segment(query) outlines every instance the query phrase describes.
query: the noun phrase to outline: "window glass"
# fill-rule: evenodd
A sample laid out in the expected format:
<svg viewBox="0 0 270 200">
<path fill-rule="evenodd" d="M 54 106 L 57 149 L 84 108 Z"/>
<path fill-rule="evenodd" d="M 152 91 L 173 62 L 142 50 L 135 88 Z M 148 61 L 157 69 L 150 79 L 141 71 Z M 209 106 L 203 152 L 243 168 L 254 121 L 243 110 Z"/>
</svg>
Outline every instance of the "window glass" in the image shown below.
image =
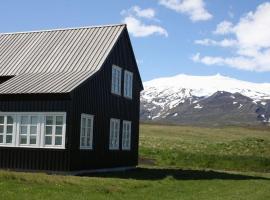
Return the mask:
<svg viewBox="0 0 270 200">
<path fill-rule="evenodd" d="M 115 94 L 121 95 L 121 73 L 122 69 L 121 68 L 114 65 L 112 67 L 112 79 L 111 88 L 111 92 Z"/>
<path fill-rule="evenodd" d="M 120 120 L 118 119 L 111 119 L 110 124 L 110 138 L 109 147 L 111 150 L 115 150 L 119 149 L 119 136 Z"/>
<path fill-rule="evenodd" d="M 93 121 L 94 117 L 91 115 L 83 114 L 81 116 L 81 129 L 80 144 L 80 148 L 83 149 L 92 149 L 93 147 Z"/>
</svg>

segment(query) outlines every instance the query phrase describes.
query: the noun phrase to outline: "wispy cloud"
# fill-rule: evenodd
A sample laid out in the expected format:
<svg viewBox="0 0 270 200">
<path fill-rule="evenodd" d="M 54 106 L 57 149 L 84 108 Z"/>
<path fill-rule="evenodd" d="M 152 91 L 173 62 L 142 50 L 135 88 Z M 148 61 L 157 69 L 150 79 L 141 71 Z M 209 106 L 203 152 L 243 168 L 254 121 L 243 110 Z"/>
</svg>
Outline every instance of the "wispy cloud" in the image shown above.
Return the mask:
<svg viewBox="0 0 270 200">
<path fill-rule="evenodd" d="M 159 0 L 159 4 L 164 6 L 179 13 L 185 14 L 189 16 L 191 20 L 195 22 L 198 21 L 204 21 L 209 20 L 213 17 L 206 9 L 204 0 Z"/>
<path fill-rule="evenodd" d="M 166 29 L 158 25 L 153 24 L 154 21 L 158 21 L 156 18 L 156 14 L 155 10 L 151 8 L 143 9 L 138 6 L 134 6 L 129 9 L 121 11 L 121 15 L 124 16 L 123 23 L 126 23 L 129 31 L 134 37 L 145 37 L 153 35 L 159 35 L 163 36 L 168 37 L 168 33 Z M 144 21 L 144 19 L 148 20 L 151 22 L 150 24 Z"/>
<path fill-rule="evenodd" d="M 270 3 L 266 2 L 258 6 L 256 10 L 248 13 L 240 19 L 238 23 L 234 25 L 232 22 L 224 21 L 219 24 L 214 32 L 216 34 L 222 35 L 226 38 L 229 34 L 231 39 L 233 37 L 235 38 L 230 41 L 235 41 L 233 45 L 235 47 L 234 56 L 230 57 L 216 56 L 202 56 L 198 53 L 192 57 L 193 61 L 202 63 L 208 65 L 215 65 L 228 66 L 239 69 L 253 71 L 270 71 L 270 7 Z M 230 45 L 226 46 L 222 45 L 216 45 L 220 42 L 204 39 L 195 41 L 195 43 L 203 45 L 209 45 L 225 47 L 230 47 Z M 223 41 L 227 39 L 224 37 Z"/>
</svg>

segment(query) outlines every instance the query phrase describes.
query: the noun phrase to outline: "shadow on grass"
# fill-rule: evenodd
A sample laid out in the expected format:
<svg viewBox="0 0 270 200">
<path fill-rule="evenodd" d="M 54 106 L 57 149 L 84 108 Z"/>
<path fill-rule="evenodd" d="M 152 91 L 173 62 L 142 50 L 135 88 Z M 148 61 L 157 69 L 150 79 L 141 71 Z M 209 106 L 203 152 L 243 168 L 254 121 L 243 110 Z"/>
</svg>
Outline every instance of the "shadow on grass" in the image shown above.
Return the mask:
<svg viewBox="0 0 270 200">
<path fill-rule="evenodd" d="M 169 177 L 171 177 L 178 180 L 211 180 L 215 179 L 226 180 L 253 180 L 251 179 L 258 180 L 270 180 L 269 178 L 260 177 L 243 175 L 238 174 L 234 174 L 223 172 L 212 171 L 196 170 L 169 169 L 163 168 L 137 168 L 132 170 L 120 172 L 97 173 L 87 174 L 81 175 L 84 176 L 94 177 L 113 178 L 131 179 L 138 180 L 160 180 Z"/>
</svg>

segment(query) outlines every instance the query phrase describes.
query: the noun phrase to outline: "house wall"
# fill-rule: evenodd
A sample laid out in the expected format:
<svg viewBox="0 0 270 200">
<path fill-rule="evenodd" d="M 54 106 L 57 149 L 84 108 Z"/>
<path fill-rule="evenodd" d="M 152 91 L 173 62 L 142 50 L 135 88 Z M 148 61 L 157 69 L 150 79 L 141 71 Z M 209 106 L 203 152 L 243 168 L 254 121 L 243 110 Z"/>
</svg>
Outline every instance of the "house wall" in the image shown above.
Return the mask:
<svg viewBox="0 0 270 200">
<path fill-rule="evenodd" d="M 104 168 L 126 166 L 135 166 L 138 162 L 138 151 L 139 129 L 139 118 L 140 96 L 141 84 L 137 66 L 128 35 L 126 30 L 125 30 L 100 71 L 95 74 L 91 79 L 87 81 L 74 91 L 72 95 L 73 103 L 73 122 L 72 147 L 71 166 L 72 170 L 81 170 L 97 168 Z M 111 93 L 111 73 L 113 64 L 117 65 L 123 69 L 126 69 L 133 72 L 133 99 L 131 100 L 123 97 L 123 87 L 124 83 L 122 70 L 122 96 L 115 95 Z M 93 150 L 80 150 L 80 119 L 82 113 L 90 114 L 94 115 L 93 146 Z M 110 118 L 114 118 L 121 119 L 120 140 L 120 150 L 109 150 L 109 146 Z M 122 120 L 127 120 L 132 121 L 132 128 L 131 151 L 125 151 L 121 150 L 122 128 Z"/>
<path fill-rule="evenodd" d="M 71 141 L 69 140 L 70 136 L 70 131 L 68 131 L 72 129 L 72 123 L 70 123 L 70 116 L 71 100 L 61 96 L 56 96 L 48 95 L 44 96 L 34 95 L 26 95 L 28 96 L 18 95 L 6 96 L 0 95 L 0 111 L 3 112 L 67 112 L 67 121 L 66 144 L 66 149 L 46 149 L 34 148 L 12 147 L 0 147 L 0 168 L 16 169 L 37 170 L 70 171 L 70 151 Z"/>
</svg>

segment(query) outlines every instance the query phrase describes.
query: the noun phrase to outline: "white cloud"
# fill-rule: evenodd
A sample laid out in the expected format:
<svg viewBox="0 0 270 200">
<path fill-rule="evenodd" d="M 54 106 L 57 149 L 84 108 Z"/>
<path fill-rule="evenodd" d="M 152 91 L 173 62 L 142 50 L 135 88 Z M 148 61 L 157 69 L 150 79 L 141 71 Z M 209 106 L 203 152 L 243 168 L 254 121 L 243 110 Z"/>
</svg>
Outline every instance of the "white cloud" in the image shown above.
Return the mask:
<svg viewBox="0 0 270 200">
<path fill-rule="evenodd" d="M 126 18 L 122 21 L 125 23 L 126 23 L 129 31 L 134 37 L 144 37 L 149 36 L 155 34 L 160 35 L 164 35 L 162 36 L 168 37 L 168 32 L 163 28 L 159 26 L 155 25 L 147 25 L 142 22 L 138 19 L 132 16 L 127 16 L 129 17 L 124 17 Z"/>
<path fill-rule="evenodd" d="M 159 35 L 163 36 L 168 37 L 168 33 L 165 28 L 162 27 L 158 25 L 151 24 L 147 24 L 142 20 L 145 19 L 152 21 L 159 21 L 155 18 L 156 14 L 156 13 L 154 9 L 150 8 L 146 9 L 142 9 L 138 6 L 134 6 L 127 10 L 123 10 L 120 14 L 124 16 L 123 23 L 127 24 L 128 29 L 131 34 L 135 37 L 146 37 L 152 35 Z"/>
<path fill-rule="evenodd" d="M 191 20 L 195 22 L 198 21 L 204 21 L 208 20 L 212 18 L 212 15 L 206 10 L 204 0 L 159 0 L 159 3 L 164 6 L 179 13 L 187 14 L 190 18 Z"/>
<path fill-rule="evenodd" d="M 233 31 L 233 24 L 231 22 L 227 21 L 224 21 L 220 23 L 217 25 L 216 31 L 215 29 L 214 34 L 218 34 L 223 35 L 230 33 L 234 32 Z"/>
<path fill-rule="evenodd" d="M 205 46 L 213 46 L 228 47 L 235 47 L 237 45 L 237 41 L 233 39 L 224 39 L 220 41 L 218 41 L 206 38 L 207 39 L 199 40 L 195 40 L 195 44 L 197 44 Z"/>
<path fill-rule="evenodd" d="M 265 71 L 270 71 L 270 7 L 270 3 L 263 3 L 257 7 L 256 11 L 248 13 L 240 19 L 238 23 L 234 25 L 232 23 L 225 21 L 219 24 L 214 32 L 216 34 L 226 35 L 227 34 L 231 34 L 230 36 L 235 38 L 234 48 L 235 46 L 234 56 L 230 57 L 214 56 L 201 56 L 199 53 L 192 57 L 194 62 L 200 62 L 207 65 L 217 65 L 228 66 L 243 70 L 256 71 L 262 72 Z M 209 45 L 225 47 L 229 47 L 230 45 L 226 46 L 217 41 L 208 39 L 194 41 L 195 43 L 203 45 Z M 226 38 L 221 41 L 227 40 Z"/>
<path fill-rule="evenodd" d="M 134 6 L 130 8 L 131 9 L 121 11 L 121 15 L 134 15 L 138 17 L 150 19 L 153 19 L 155 17 L 156 13 L 154 9 L 150 8 L 146 9 L 142 9 L 138 6 Z"/>
</svg>

